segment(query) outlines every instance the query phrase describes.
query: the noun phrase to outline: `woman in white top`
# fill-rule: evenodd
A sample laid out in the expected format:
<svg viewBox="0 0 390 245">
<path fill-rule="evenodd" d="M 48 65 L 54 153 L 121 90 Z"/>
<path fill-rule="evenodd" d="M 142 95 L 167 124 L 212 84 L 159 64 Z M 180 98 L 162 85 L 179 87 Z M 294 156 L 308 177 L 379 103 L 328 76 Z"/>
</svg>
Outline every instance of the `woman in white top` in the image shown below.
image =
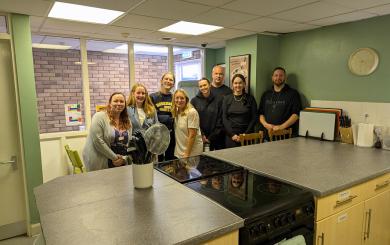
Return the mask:
<svg viewBox="0 0 390 245">
<path fill-rule="evenodd" d="M 133 134 L 138 131 L 144 131 L 154 124 L 158 122 L 156 110 L 149 96 L 146 87 L 142 84 L 138 83 L 132 86 L 131 92 L 129 96 L 127 104 L 128 106 L 127 110 L 133 129 Z"/>
<path fill-rule="evenodd" d="M 87 171 L 91 171 L 103 169 L 110 167 L 116 167 L 128 164 L 124 156 L 127 155 L 127 148 L 131 134 L 131 124 L 126 109 L 126 99 L 124 94 L 119 92 L 111 94 L 106 110 L 98 112 L 93 116 L 91 125 L 85 146 L 83 152 L 83 158 Z"/>
<path fill-rule="evenodd" d="M 191 156 L 200 155 L 203 151 L 203 146 L 201 134 L 200 129 L 200 124 L 198 112 L 192 106 L 189 102 L 189 98 L 185 91 L 181 89 L 177 89 L 173 95 L 172 104 L 172 115 L 174 118 L 174 127 L 176 143 L 174 155 L 178 158 L 185 158 Z"/>
</svg>

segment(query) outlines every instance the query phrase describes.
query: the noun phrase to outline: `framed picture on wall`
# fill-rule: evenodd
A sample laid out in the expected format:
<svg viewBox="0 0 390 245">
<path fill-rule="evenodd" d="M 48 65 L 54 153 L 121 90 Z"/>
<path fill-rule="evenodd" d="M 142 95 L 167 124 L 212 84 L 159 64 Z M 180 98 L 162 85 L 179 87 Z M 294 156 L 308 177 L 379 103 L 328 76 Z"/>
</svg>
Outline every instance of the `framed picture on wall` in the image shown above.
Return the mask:
<svg viewBox="0 0 390 245">
<path fill-rule="evenodd" d="M 232 82 L 231 80 L 235 74 L 241 74 L 245 77 L 246 83 L 245 91 L 249 94 L 250 82 L 250 54 L 244 54 L 246 55 L 230 56 L 229 59 L 229 70 L 230 74 L 229 79 L 230 88 L 232 88 Z"/>
</svg>

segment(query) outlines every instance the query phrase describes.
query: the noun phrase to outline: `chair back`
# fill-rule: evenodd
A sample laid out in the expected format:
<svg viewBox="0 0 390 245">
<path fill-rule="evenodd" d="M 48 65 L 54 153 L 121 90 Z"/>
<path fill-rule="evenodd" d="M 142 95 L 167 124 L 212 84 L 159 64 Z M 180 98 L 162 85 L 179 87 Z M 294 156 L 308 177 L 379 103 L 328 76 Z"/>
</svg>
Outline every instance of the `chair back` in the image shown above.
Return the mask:
<svg viewBox="0 0 390 245">
<path fill-rule="evenodd" d="M 241 146 L 254 144 L 258 144 L 263 142 L 263 133 L 264 132 L 260 131 L 256 133 L 244 134 L 240 134 L 239 136 L 240 138 Z"/>
<path fill-rule="evenodd" d="M 292 137 L 292 128 L 288 128 L 290 129 L 276 130 L 278 131 L 269 130 L 268 133 L 270 141 L 275 141 L 288 139 Z"/>
<path fill-rule="evenodd" d="M 73 168 L 73 172 L 74 174 L 78 173 L 82 173 L 84 172 L 83 168 L 83 164 L 79 155 L 77 151 L 75 150 L 71 150 L 69 146 L 70 145 L 65 145 L 65 149 L 70 160 L 72 164 Z"/>
</svg>

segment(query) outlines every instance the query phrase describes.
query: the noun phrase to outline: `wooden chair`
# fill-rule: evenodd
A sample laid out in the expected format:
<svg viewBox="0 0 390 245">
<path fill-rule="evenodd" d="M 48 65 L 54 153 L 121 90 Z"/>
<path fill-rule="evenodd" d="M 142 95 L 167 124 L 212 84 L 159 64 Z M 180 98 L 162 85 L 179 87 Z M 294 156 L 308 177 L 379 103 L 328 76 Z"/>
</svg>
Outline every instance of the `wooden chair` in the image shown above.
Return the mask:
<svg viewBox="0 0 390 245">
<path fill-rule="evenodd" d="M 263 132 L 261 131 L 257 132 L 259 133 L 241 134 L 239 135 L 241 144 L 241 146 L 255 144 L 262 143 L 263 141 Z"/>
<path fill-rule="evenodd" d="M 276 130 L 278 131 L 268 130 L 268 133 L 270 141 L 275 141 L 288 139 L 292 137 L 292 128 L 288 128 L 290 129 Z"/>
<path fill-rule="evenodd" d="M 71 150 L 69 146 L 70 145 L 65 145 L 65 149 L 70 160 L 72 164 L 73 168 L 73 174 L 76 174 L 85 172 L 83 165 L 83 164 L 79 155 L 77 151 L 75 150 Z"/>
</svg>

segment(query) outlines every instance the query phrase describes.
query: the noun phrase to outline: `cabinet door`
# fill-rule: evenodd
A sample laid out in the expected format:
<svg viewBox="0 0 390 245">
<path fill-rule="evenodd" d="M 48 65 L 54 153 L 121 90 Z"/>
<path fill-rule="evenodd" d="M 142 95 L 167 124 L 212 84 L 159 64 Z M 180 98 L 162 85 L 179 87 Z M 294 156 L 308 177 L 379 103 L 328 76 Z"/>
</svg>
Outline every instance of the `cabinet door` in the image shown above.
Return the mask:
<svg viewBox="0 0 390 245">
<path fill-rule="evenodd" d="M 390 245 L 390 191 L 386 191 L 366 201 L 364 206 L 365 208 L 363 237 L 364 245 Z"/>
<path fill-rule="evenodd" d="M 357 245 L 362 244 L 362 238 L 361 236 L 363 228 L 363 220 L 364 204 L 363 202 L 344 210 L 325 219 L 316 223 L 316 232 L 315 245 L 333 245 L 350 244 Z"/>
</svg>

